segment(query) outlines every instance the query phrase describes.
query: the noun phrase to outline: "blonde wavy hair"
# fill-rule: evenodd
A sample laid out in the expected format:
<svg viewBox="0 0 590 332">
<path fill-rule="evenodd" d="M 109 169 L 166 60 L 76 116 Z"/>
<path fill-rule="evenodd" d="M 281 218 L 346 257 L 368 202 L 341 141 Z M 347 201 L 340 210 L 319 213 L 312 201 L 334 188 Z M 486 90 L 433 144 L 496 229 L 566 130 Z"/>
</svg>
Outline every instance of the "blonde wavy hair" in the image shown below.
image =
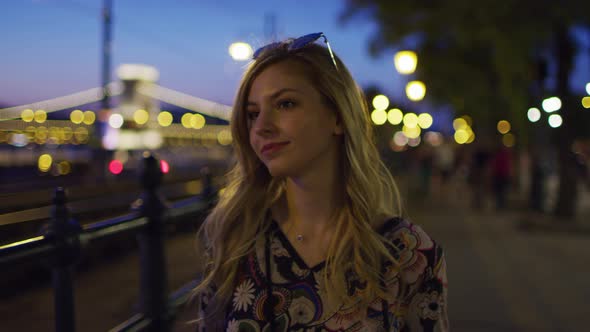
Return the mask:
<svg viewBox="0 0 590 332">
<path fill-rule="evenodd" d="M 217 204 L 204 222 L 198 234 L 205 240 L 208 257 L 204 276 L 194 293 L 202 292 L 212 285 L 216 286 L 214 311 L 220 311 L 228 304 L 231 297 L 240 260 L 253 251 L 257 238 L 264 235 L 270 226 L 270 221 L 266 216 L 267 212 L 283 193 L 285 179 L 273 178 L 265 166 L 258 158 L 250 145 L 248 123 L 245 110 L 251 85 L 258 75 L 272 64 L 288 60 L 302 63 L 306 69 L 304 74 L 336 112 L 344 128 L 342 151 L 343 171 L 345 186 L 345 206 L 335 219 L 335 231 L 329 246 L 323 277 L 329 299 L 346 306 L 357 305 L 366 308 L 375 297 L 385 297 L 382 274 L 384 260 L 396 262 L 385 246 L 385 239 L 375 231 L 383 222 L 386 216 L 402 216 L 400 196 L 395 181 L 381 159 L 375 145 L 369 113 L 364 95 L 341 60 L 336 55 L 337 69 L 326 47 L 316 44 L 311 44 L 295 51 L 290 51 L 284 46 L 267 50 L 250 64 L 242 79 L 235 101 L 230 124 L 236 163 L 228 174 L 226 186 L 220 196 Z M 367 286 L 360 295 L 348 296 L 345 274 L 352 269 Z"/>
</svg>

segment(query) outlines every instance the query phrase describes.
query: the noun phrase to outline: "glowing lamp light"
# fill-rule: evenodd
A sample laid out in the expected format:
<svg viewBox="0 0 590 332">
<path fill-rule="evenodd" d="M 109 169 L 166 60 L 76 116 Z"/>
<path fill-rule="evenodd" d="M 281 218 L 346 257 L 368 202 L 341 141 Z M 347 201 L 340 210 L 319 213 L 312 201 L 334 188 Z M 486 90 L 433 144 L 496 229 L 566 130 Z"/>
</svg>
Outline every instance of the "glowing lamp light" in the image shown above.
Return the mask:
<svg viewBox="0 0 590 332">
<path fill-rule="evenodd" d="M 162 173 L 166 174 L 169 173 L 170 169 L 170 167 L 167 161 L 163 159 L 161 160 L 160 161 L 160 166 Z"/>
<path fill-rule="evenodd" d="M 417 56 L 415 52 L 407 50 L 397 52 L 394 56 L 394 64 L 397 71 L 401 74 L 412 74 L 415 70 L 417 66 Z"/>
<path fill-rule="evenodd" d="M 380 94 L 380 95 L 375 96 L 372 101 L 372 103 L 373 107 L 377 110 L 386 110 L 388 107 L 390 102 L 388 98 L 384 95 Z"/>
<path fill-rule="evenodd" d="M 206 123 L 206 120 L 203 115 L 196 113 L 194 115 L 193 113 L 190 119 L 190 124 L 192 128 L 196 129 L 200 129 L 204 127 Z"/>
<path fill-rule="evenodd" d="M 509 134 L 504 135 L 502 138 L 502 142 L 504 146 L 509 147 L 513 147 L 515 144 L 515 136 L 509 133 Z"/>
<path fill-rule="evenodd" d="M 387 114 L 387 120 L 393 125 L 397 125 L 401 123 L 403 119 L 403 114 L 401 110 L 397 108 L 395 108 L 390 110 L 389 110 Z"/>
<path fill-rule="evenodd" d="M 157 119 L 159 124 L 163 127 L 167 127 L 171 125 L 173 121 L 173 117 L 171 113 L 166 111 L 164 111 L 159 113 Z"/>
<path fill-rule="evenodd" d="M 511 128 L 511 126 L 509 122 L 505 120 L 500 120 L 497 124 L 497 129 L 501 134 L 505 134 L 509 132 Z"/>
<path fill-rule="evenodd" d="M 466 120 L 462 118 L 457 118 L 453 120 L 453 128 L 456 130 L 464 129 L 465 128 L 469 127 L 469 126 Z"/>
<path fill-rule="evenodd" d="M 587 96 L 582 99 L 582 106 L 587 109 L 589 109 L 590 107 L 590 96 Z"/>
<path fill-rule="evenodd" d="M 544 99 L 542 103 L 542 107 L 545 112 L 549 113 L 557 111 L 562 108 L 562 103 L 559 97 L 551 97 L 550 98 Z"/>
<path fill-rule="evenodd" d="M 406 113 L 403 118 L 403 124 L 409 128 L 413 128 L 418 126 L 419 120 L 418 116 L 414 113 Z"/>
<path fill-rule="evenodd" d="M 34 116 L 34 120 L 38 123 L 43 123 L 46 121 L 47 117 L 47 113 L 43 110 L 39 109 L 40 110 L 35 111 Z"/>
<path fill-rule="evenodd" d="M 433 119 L 431 115 L 427 113 L 422 113 L 418 115 L 418 125 L 423 129 L 427 129 L 431 127 L 433 123 Z"/>
<path fill-rule="evenodd" d="M 109 125 L 113 128 L 121 128 L 124 122 L 123 116 L 121 114 L 115 113 L 110 116 L 108 121 Z"/>
<path fill-rule="evenodd" d="M 531 122 L 535 122 L 539 121 L 541 117 L 541 113 L 539 109 L 537 108 L 529 108 L 529 109 L 527 112 L 527 116 L 529 121 Z"/>
<path fill-rule="evenodd" d="M 251 59 L 251 58 L 253 54 L 253 50 L 251 46 L 247 43 L 243 42 L 235 42 L 230 45 L 228 50 L 230 55 L 234 60 L 239 61 L 243 61 Z"/>
<path fill-rule="evenodd" d="M 32 109 L 26 109 L 22 111 L 21 116 L 22 120 L 25 122 L 32 122 L 34 119 L 34 113 Z"/>
<path fill-rule="evenodd" d="M 232 140 L 231 132 L 228 130 L 222 130 L 218 133 L 217 137 L 218 143 L 225 146 L 231 144 Z"/>
<path fill-rule="evenodd" d="M 96 120 L 96 116 L 94 112 L 89 110 L 83 113 L 83 120 L 84 124 L 88 125 L 92 125 L 95 121 Z"/>
<path fill-rule="evenodd" d="M 114 159 L 116 160 L 112 160 L 109 164 L 109 170 L 112 174 L 116 175 L 120 174 L 123 170 L 123 165 L 121 161 Z"/>
<path fill-rule="evenodd" d="M 463 129 L 460 129 L 455 132 L 454 137 L 455 141 L 459 144 L 465 144 L 468 140 L 470 135 L 469 135 L 468 131 L 467 131 Z"/>
<path fill-rule="evenodd" d="M 410 139 L 414 139 L 419 137 L 421 133 L 421 131 L 420 127 L 416 126 L 412 127 L 408 127 L 404 125 L 402 129 L 403 132 L 406 137 Z"/>
<path fill-rule="evenodd" d="M 589 94 L 590 96 L 590 82 L 588 82 L 585 87 L 587 94 Z"/>
<path fill-rule="evenodd" d="M 561 116 L 558 114 L 553 114 L 549 116 L 548 121 L 549 125 L 553 128 L 557 128 L 561 126 L 563 121 Z"/>
<path fill-rule="evenodd" d="M 409 142 L 408 137 L 401 131 L 399 131 L 395 133 L 393 139 L 395 144 L 399 146 L 403 146 L 407 144 Z"/>
<path fill-rule="evenodd" d="M 387 113 L 383 110 L 375 109 L 371 114 L 371 118 L 374 124 L 379 125 L 383 125 L 387 120 Z"/>
<path fill-rule="evenodd" d="M 426 88 L 423 82 L 419 81 L 412 81 L 407 84 L 406 89 L 406 93 L 408 98 L 413 101 L 419 101 L 423 99 L 425 95 L 426 91 Z"/>
<path fill-rule="evenodd" d="M 149 118 L 149 113 L 144 109 L 139 109 L 134 112 L 133 117 L 134 121 L 139 125 L 142 125 L 148 122 Z"/>
<path fill-rule="evenodd" d="M 44 154 L 40 156 L 38 160 L 38 167 L 40 171 L 44 172 L 48 172 L 50 169 L 53 161 L 51 155 L 47 154 Z"/>
</svg>

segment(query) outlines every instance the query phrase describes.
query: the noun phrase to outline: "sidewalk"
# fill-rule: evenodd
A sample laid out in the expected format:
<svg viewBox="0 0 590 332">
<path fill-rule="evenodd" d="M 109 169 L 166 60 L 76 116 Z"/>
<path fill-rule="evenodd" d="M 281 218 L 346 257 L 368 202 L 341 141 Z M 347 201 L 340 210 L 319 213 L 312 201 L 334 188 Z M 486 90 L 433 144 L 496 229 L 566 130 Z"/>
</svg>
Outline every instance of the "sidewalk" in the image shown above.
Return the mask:
<svg viewBox="0 0 590 332">
<path fill-rule="evenodd" d="M 590 289 L 587 284 L 590 274 L 590 267 L 583 262 L 590 262 L 590 233 L 570 230 L 556 232 L 551 228 L 543 226 L 557 221 L 550 218 L 522 219 L 531 216 L 516 210 L 497 212 L 490 210 L 474 211 L 469 208 L 469 194 L 459 186 L 411 204 L 408 210 L 413 222 L 420 224 L 445 249 L 448 267 L 449 289 L 449 311 L 452 331 L 582 331 L 587 329 L 588 301 Z M 528 220 L 527 228 L 522 227 L 523 220 Z"/>
</svg>

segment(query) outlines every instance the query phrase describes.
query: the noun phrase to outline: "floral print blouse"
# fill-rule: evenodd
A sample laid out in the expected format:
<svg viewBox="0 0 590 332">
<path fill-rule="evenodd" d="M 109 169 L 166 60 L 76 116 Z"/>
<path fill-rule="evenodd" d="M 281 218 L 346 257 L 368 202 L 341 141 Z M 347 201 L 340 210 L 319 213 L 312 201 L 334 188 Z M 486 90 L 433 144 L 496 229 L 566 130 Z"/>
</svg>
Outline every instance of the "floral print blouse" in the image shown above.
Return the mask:
<svg viewBox="0 0 590 332">
<path fill-rule="evenodd" d="M 388 290 L 388 299 L 374 299 L 365 314 L 355 307 L 348 308 L 328 303 L 322 273 L 324 262 L 312 267 L 307 266 L 276 223 L 272 222 L 270 237 L 272 292 L 275 299 L 274 314 L 274 331 L 384 331 L 384 321 L 390 323 L 385 331 L 448 331 L 446 266 L 442 249 L 418 226 L 400 218 L 392 218 L 382 226 L 380 232 L 398 248 L 390 248 L 390 252 L 399 262 L 401 268 L 395 268 L 391 262 L 385 264 L 385 284 Z M 267 331 L 271 332 L 270 325 L 265 318 L 264 306 L 270 289 L 266 282 L 264 237 L 261 239 L 252 253 L 244 258 L 239 267 L 236 285 L 225 315 L 224 331 L 232 332 L 243 331 L 251 332 Z M 347 274 L 350 295 L 362 290 L 362 283 L 352 274 Z M 209 295 L 202 295 L 200 308 L 205 311 Z M 199 331 L 211 331 L 201 323 Z"/>
</svg>

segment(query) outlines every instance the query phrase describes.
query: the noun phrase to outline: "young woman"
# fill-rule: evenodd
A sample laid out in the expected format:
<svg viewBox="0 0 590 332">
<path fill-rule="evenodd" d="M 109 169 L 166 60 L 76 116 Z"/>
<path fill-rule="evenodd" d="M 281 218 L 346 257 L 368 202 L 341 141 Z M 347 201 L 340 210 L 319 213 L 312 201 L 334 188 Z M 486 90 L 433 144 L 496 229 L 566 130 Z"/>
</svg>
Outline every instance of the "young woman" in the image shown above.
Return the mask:
<svg viewBox="0 0 590 332">
<path fill-rule="evenodd" d="M 231 122 L 236 161 L 218 203 L 206 220 L 201 230 L 207 247 L 208 262 L 203 280 L 195 290 L 201 300 L 200 331 L 448 331 L 445 261 L 442 250 L 421 228 L 401 218 L 400 200 L 394 180 L 382 162 L 374 145 L 368 111 L 363 94 L 340 59 L 333 54 L 324 34 L 317 33 L 268 45 L 255 52 L 254 59 L 245 74 L 236 97 Z M 326 46 L 315 42 L 321 38 Z"/>
</svg>

